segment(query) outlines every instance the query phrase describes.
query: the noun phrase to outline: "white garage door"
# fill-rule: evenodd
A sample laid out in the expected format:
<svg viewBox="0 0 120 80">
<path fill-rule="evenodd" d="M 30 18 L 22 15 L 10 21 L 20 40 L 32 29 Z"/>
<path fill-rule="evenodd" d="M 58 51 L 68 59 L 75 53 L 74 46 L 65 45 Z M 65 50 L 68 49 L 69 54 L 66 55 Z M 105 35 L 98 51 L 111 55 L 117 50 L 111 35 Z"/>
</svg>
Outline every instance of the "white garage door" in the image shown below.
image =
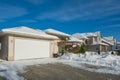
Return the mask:
<svg viewBox="0 0 120 80">
<path fill-rule="evenodd" d="M 48 41 L 40 40 L 30 39 L 16 38 L 15 39 L 15 58 L 14 56 L 15 60 L 25 59 L 38 58 L 50 57 L 50 42 Z"/>
</svg>

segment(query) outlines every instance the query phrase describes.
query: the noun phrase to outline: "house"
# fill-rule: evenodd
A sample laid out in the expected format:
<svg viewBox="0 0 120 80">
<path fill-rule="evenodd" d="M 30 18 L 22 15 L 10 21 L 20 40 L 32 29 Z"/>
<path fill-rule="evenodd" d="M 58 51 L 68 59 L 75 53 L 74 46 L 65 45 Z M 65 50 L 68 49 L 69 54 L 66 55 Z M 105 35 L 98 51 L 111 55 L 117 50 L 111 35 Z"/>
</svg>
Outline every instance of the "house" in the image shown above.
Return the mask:
<svg viewBox="0 0 120 80">
<path fill-rule="evenodd" d="M 58 53 L 62 54 L 66 52 L 66 51 L 65 47 L 67 42 L 69 39 L 71 35 L 65 33 L 54 29 L 46 29 L 45 32 L 50 35 L 56 36 L 60 39 L 59 40 L 55 40 L 56 42 L 54 43 L 58 44 L 56 46 L 57 50 L 56 48 L 57 51 L 55 52 Z"/>
<path fill-rule="evenodd" d="M 70 38 L 69 36 L 69 39 L 66 44 L 65 49 L 66 47 L 67 52 L 78 52 L 80 49 L 81 45 L 83 45 L 84 41 L 82 40 L 80 40 L 76 38 L 71 36 Z"/>
<path fill-rule="evenodd" d="M 115 41 L 114 37 L 104 37 L 101 39 L 103 43 L 108 44 L 108 51 L 114 51 L 115 43 L 116 45 L 116 39 Z"/>
<path fill-rule="evenodd" d="M 101 32 L 97 31 L 99 32 L 85 33 L 80 33 L 74 34 L 71 36 L 78 38 L 78 39 L 82 39 L 83 41 L 83 38 L 85 42 L 84 42 L 87 47 L 87 51 L 91 51 L 96 52 L 100 51 L 101 52 L 106 52 L 107 51 L 107 47 L 108 45 L 102 42 L 101 39 L 102 37 Z"/>
<path fill-rule="evenodd" d="M 0 41 L 1 45 L 0 52 L 0 57 L 1 59 L 10 60 L 19 60 L 24 59 L 39 58 L 52 57 L 53 53 L 55 52 L 55 48 L 57 48 L 53 45 L 56 45 L 54 41 L 57 40 L 59 40 L 59 38 L 55 36 L 47 34 L 43 31 L 42 30 L 34 29 L 24 26 L 20 26 L 22 27 L 10 28 L 6 29 L 2 29 L 0 32 Z"/>
<path fill-rule="evenodd" d="M 113 49 L 115 50 L 113 51 L 118 51 L 116 52 L 120 51 L 120 42 L 118 42 L 116 41 L 115 45 Z"/>
<path fill-rule="evenodd" d="M 88 39 L 84 34 L 78 33 L 76 33 L 71 36 L 73 37 L 83 41 L 83 44 L 87 45 L 86 44 L 88 43 Z"/>
</svg>

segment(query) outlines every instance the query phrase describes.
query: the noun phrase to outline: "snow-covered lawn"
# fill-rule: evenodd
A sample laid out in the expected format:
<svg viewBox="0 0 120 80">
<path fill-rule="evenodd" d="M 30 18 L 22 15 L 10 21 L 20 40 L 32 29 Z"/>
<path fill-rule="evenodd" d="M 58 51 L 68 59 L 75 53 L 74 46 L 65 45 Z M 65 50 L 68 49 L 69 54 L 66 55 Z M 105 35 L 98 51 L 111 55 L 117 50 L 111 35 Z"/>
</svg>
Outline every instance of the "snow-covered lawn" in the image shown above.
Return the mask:
<svg viewBox="0 0 120 80">
<path fill-rule="evenodd" d="M 120 75 L 120 56 L 111 55 L 105 54 L 98 55 L 94 53 L 87 53 L 84 55 L 80 55 L 69 53 L 67 53 L 62 56 L 63 57 L 57 58 L 51 58 L 39 59 L 29 60 L 13 61 L 6 61 L 0 62 L 0 76 L 6 77 L 7 79 L 12 80 L 24 80 L 24 78 L 23 77 L 18 75 L 18 73 L 23 73 L 24 71 L 25 73 L 24 68 L 31 65 L 43 64 L 52 63 L 61 63 L 73 66 L 73 67 L 77 67 L 83 69 L 84 69 L 95 72 L 110 73 Z M 84 64 L 84 63 L 87 64 L 98 66 L 105 66 L 103 67 L 95 68 L 91 68 L 85 65 Z"/>
<path fill-rule="evenodd" d="M 71 53 L 67 53 L 62 56 L 61 59 L 67 60 L 72 62 L 75 64 L 71 66 L 74 66 L 79 67 L 92 71 L 98 72 L 109 73 L 116 74 L 120 74 L 120 56 L 114 55 L 109 54 L 111 53 L 101 53 L 100 55 L 94 52 L 87 52 L 84 54 L 79 54 L 81 55 Z M 91 65 L 104 67 L 105 68 L 95 69 L 97 70 L 93 69 L 90 69 L 84 66 L 78 65 L 78 63 L 82 63 L 89 64 Z"/>
</svg>

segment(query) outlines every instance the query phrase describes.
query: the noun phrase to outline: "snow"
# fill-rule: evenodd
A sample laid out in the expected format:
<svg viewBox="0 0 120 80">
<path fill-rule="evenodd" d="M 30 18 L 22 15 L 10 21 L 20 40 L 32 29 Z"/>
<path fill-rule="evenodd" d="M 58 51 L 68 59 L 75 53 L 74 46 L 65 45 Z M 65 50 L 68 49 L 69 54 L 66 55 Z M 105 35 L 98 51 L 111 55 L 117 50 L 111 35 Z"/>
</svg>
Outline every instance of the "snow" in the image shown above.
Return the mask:
<svg viewBox="0 0 120 80">
<path fill-rule="evenodd" d="M 114 43 L 112 43 L 102 38 L 102 40 L 101 38 L 102 42 L 104 42 L 111 45 L 114 45 Z"/>
<path fill-rule="evenodd" d="M 71 36 L 74 37 L 78 39 L 88 39 L 85 35 L 78 33 L 76 33 Z"/>
<path fill-rule="evenodd" d="M 45 32 L 49 34 L 59 35 L 64 36 L 70 37 L 71 35 L 65 33 L 52 29 L 46 29 Z"/>
<path fill-rule="evenodd" d="M 29 60 L 13 61 L 4 61 L 0 62 L 0 76 L 6 77 L 9 80 L 24 80 L 24 77 L 18 75 L 18 73 L 23 73 L 25 72 L 24 68 L 31 65 L 45 64 L 50 63 L 61 63 L 69 65 L 75 67 L 82 69 L 83 69 L 94 72 L 107 73 L 115 74 L 116 75 L 120 75 L 120 56 L 108 54 L 107 53 L 103 53 L 99 55 L 97 53 L 93 52 L 88 52 L 85 54 L 79 54 L 81 55 L 70 53 L 66 53 L 62 56 L 58 58 L 49 58 L 37 59 Z M 82 64 L 87 64 L 97 66 L 105 66 L 102 68 L 97 69 L 95 68 L 90 68 Z"/>
<path fill-rule="evenodd" d="M 36 29 L 30 28 L 25 26 L 21 26 L 21 27 L 10 28 L 6 29 L 2 29 L 3 34 L 4 33 L 8 33 L 19 34 L 25 35 L 26 34 L 30 36 L 30 35 L 37 36 L 41 38 L 41 37 L 44 38 L 57 39 L 58 39 L 58 37 L 46 34 L 44 31 Z"/>
<path fill-rule="evenodd" d="M 74 37 L 80 39 L 87 39 L 87 37 L 91 37 L 92 36 L 97 37 L 98 35 L 99 32 L 100 34 L 99 30 L 98 32 L 94 32 L 82 33 L 76 33 L 72 35 Z"/>
<path fill-rule="evenodd" d="M 96 43 L 99 44 L 108 46 L 108 44 L 101 42 Z"/>
<path fill-rule="evenodd" d="M 47 58 L 45 59 L 39 59 L 29 60 L 15 61 L 4 61 L 0 63 L 0 76 L 6 77 L 8 80 L 23 80 L 25 79 L 21 76 L 16 75 L 20 72 L 23 73 L 24 72 L 24 68 L 27 66 L 31 65 L 42 64 L 53 63 L 54 61 L 54 63 L 58 60 L 53 59 L 49 58 L 51 59 Z"/>
<path fill-rule="evenodd" d="M 109 36 L 107 37 L 102 37 L 105 39 L 110 40 L 114 40 L 114 37 L 113 36 Z"/>
<path fill-rule="evenodd" d="M 70 41 L 69 39 L 68 42 L 78 42 L 83 43 L 83 40 L 80 40 L 74 37 L 70 37 Z"/>
<path fill-rule="evenodd" d="M 68 53 L 64 54 L 61 58 L 61 59 L 73 61 L 76 61 L 80 63 L 84 63 L 93 65 L 98 66 L 103 66 L 107 68 L 111 68 L 114 70 L 102 70 L 98 71 L 98 69 L 96 72 L 110 73 L 115 74 L 120 74 L 120 56 L 108 54 L 109 53 L 104 53 L 100 54 L 100 55 L 94 52 L 90 52 L 90 54 L 88 51 L 87 53 L 78 55 L 79 54 Z"/>
</svg>

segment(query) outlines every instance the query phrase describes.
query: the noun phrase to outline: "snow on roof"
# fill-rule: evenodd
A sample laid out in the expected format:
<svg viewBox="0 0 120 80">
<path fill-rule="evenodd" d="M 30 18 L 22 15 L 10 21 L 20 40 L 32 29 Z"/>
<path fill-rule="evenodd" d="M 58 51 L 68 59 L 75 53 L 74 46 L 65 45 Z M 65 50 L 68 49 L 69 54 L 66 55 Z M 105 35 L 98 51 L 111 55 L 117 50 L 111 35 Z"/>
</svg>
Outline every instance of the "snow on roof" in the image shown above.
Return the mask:
<svg viewBox="0 0 120 80">
<path fill-rule="evenodd" d="M 94 32 L 82 33 L 76 33 L 71 36 L 78 38 L 79 39 L 88 39 L 88 37 L 97 37 L 100 32 L 101 31 L 96 31 L 98 32 Z"/>
<path fill-rule="evenodd" d="M 108 45 L 108 44 L 101 42 L 99 43 L 98 44 L 109 46 Z"/>
<path fill-rule="evenodd" d="M 71 39 L 67 41 L 70 42 L 78 42 L 83 43 L 83 40 L 80 40 L 76 38 L 71 36 L 70 38 Z"/>
<path fill-rule="evenodd" d="M 117 42 L 118 45 L 120 45 L 120 42 Z"/>
<path fill-rule="evenodd" d="M 101 40 L 106 43 L 110 45 L 114 45 L 114 44 L 102 38 Z"/>
<path fill-rule="evenodd" d="M 36 36 L 41 38 L 54 39 L 58 39 L 58 37 L 46 34 L 44 31 L 36 29 L 30 28 L 25 26 L 21 26 L 21 27 L 10 28 L 6 29 L 2 29 L 2 32 L 5 33 L 13 34 L 17 34 L 20 35 L 18 34 L 25 35 L 25 34 L 31 36 Z"/>
<path fill-rule="evenodd" d="M 114 37 L 112 36 L 108 36 L 110 37 L 102 37 L 105 39 L 110 40 L 114 40 Z"/>
<path fill-rule="evenodd" d="M 97 36 L 97 34 L 95 33 L 80 33 L 83 34 L 85 36 L 89 37 L 93 36 Z"/>
<path fill-rule="evenodd" d="M 70 35 L 56 30 L 52 29 L 46 29 L 45 31 L 46 33 L 55 35 L 60 36 L 70 37 Z"/>
<path fill-rule="evenodd" d="M 78 39 L 88 39 L 85 35 L 78 33 L 76 33 L 71 36 L 74 37 Z"/>
</svg>

